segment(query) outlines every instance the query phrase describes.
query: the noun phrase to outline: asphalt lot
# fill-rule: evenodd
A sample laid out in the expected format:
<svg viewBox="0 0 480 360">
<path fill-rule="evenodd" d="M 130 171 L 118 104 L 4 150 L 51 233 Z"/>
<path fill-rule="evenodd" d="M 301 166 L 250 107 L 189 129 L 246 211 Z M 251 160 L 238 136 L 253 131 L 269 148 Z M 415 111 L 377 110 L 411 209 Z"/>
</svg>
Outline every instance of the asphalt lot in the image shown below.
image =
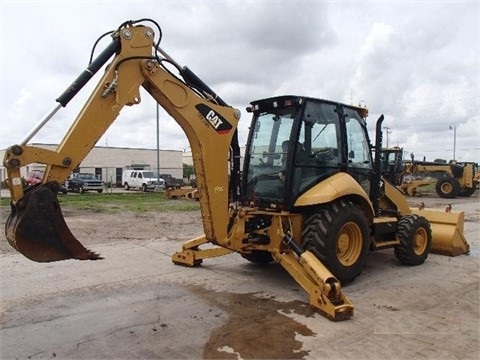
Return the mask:
<svg viewBox="0 0 480 360">
<path fill-rule="evenodd" d="M 0 354 L 2 359 L 177 359 L 221 358 L 238 359 L 262 358 L 295 359 L 479 359 L 480 210 L 478 196 L 451 201 L 455 210 L 462 210 L 466 212 L 465 235 L 471 246 L 471 255 L 449 257 L 431 254 L 425 264 L 417 267 L 399 266 L 390 250 L 372 253 L 365 269 L 357 280 L 341 289 L 355 306 L 355 315 L 348 321 L 333 323 L 309 309 L 307 295 L 291 277 L 278 265 L 259 267 L 247 262 L 236 254 L 210 259 L 197 269 L 172 265 L 171 255 L 200 230 L 199 212 L 177 215 L 133 216 L 129 219 L 88 213 L 70 214 L 67 220 L 73 232 L 81 232 L 92 247 L 106 258 L 101 261 L 65 261 L 54 263 L 35 263 L 16 253 L 0 254 L 1 287 Z M 433 198 L 411 199 L 412 206 L 420 200 L 439 207 L 445 201 Z"/>
</svg>

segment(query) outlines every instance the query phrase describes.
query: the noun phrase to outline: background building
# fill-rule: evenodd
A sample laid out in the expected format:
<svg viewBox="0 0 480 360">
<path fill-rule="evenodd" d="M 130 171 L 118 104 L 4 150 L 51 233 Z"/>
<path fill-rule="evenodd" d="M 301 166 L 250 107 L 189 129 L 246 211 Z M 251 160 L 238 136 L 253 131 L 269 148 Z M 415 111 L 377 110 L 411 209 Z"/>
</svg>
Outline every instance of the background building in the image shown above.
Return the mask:
<svg viewBox="0 0 480 360">
<path fill-rule="evenodd" d="M 122 176 L 124 171 L 130 169 L 158 171 L 160 174 L 164 173 L 168 173 L 177 178 L 183 178 L 183 152 L 180 150 L 160 150 L 154 149 L 132 148 L 109 147 L 95 146 L 81 163 L 75 172 L 85 172 L 94 173 L 100 180 L 121 186 Z M 42 164 L 31 164 L 21 168 L 22 177 L 32 170 L 43 170 L 45 166 Z M 59 146 L 54 144 L 37 144 L 30 145 L 50 150 L 54 150 Z M 6 179 L 6 170 L 2 163 L 0 166 L 0 182 Z M 1 159 L 3 159 L 6 151 L 1 149 L 0 154 Z M 157 154 L 159 159 L 159 169 L 157 169 Z"/>
</svg>

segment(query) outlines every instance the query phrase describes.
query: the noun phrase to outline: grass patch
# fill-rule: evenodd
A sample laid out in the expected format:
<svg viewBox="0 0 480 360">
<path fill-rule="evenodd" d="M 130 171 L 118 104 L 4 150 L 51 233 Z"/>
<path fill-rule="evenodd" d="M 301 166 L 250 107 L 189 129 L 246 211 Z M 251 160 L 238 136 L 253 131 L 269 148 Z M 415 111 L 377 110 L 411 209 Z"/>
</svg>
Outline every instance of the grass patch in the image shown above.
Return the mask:
<svg viewBox="0 0 480 360">
<path fill-rule="evenodd" d="M 166 199 L 164 193 L 118 193 L 106 194 L 90 193 L 78 194 L 58 195 L 58 199 L 62 208 L 70 208 L 102 213 L 115 213 L 127 211 L 142 213 L 152 211 L 156 212 L 165 211 L 195 211 L 200 209 L 199 202 L 197 201 L 185 199 Z M 1 208 L 9 206 L 10 198 L 0 198 L 0 204 Z"/>
</svg>

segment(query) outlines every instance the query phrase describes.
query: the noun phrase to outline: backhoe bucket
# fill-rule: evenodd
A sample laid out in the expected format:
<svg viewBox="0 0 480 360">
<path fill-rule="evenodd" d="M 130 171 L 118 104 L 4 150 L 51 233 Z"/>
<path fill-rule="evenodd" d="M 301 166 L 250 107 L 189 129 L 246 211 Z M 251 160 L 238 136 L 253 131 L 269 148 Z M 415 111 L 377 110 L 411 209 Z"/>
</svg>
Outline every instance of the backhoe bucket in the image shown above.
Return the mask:
<svg viewBox="0 0 480 360">
<path fill-rule="evenodd" d="M 433 253 L 450 256 L 455 256 L 470 252 L 469 251 L 469 245 L 464 236 L 464 212 L 445 211 L 421 209 L 411 209 L 413 214 L 417 214 L 423 216 L 430 222 L 432 231 L 432 243 L 431 252 Z"/>
<path fill-rule="evenodd" d="M 101 257 L 85 248 L 70 231 L 65 221 L 57 198 L 58 190 L 58 183 L 51 182 L 36 186 L 27 190 L 24 196 L 15 204 L 11 204 L 12 211 L 6 223 L 5 230 L 6 237 L 11 246 L 30 259 L 37 262 L 49 262 L 69 259 L 90 260 L 102 259 Z"/>
</svg>

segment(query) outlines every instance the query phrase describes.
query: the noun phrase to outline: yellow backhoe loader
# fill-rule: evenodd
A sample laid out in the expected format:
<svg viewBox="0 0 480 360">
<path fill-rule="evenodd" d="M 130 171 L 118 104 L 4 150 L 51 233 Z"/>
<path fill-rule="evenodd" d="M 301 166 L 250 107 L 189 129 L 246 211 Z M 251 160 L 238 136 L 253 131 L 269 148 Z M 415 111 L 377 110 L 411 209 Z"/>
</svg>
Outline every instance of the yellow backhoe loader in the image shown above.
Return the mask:
<svg viewBox="0 0 480 360">
<path fill-rule="evenodd" d="M 331 320 L 344 320 L 353 316 L 353 306 L 341 291 L 341 283 L 352 281 L 362 270 L 369 250 L 392 248 L 401 264 L 416 265 L 423 263 L 431 250 L 454 255 L 468 252 L 468 245 L 463 235 L 463 213 L 428 210 L 412 212 L 403 196 L 392 184 L 381 178 L 379 156 L 374 161 L 366 126 L 367 109 L 303 96 L 281 96 L 253 101 L 247 111 L 253 114 L 243 168 L 241 172 L 237 127 L 241 112 L 229 106 L 190 70 L 179 65 L 159 47 L 160 28 L 153 20 L 144 20 L 123 22 L 111 35 L 112 41 L 57 100 L 58 104 L 40 122 L 24 141 L 7 149 L 4 160 L 11 197 L 11 213 L 6 224 L 6 236 L 12 246 L 32 261 L 47 262 L 68 259 L 101 259 L 100 255 L 86 249 L 72 234 L 65 223 L 57 197 L 57 188 L 81 162 L 124 107 L 141 103 L 140 87 L 144 88 L 181 126 L 190 143 L 196 175 L 204 234 L 185 243 L 171 258 L 176 265 L 195 266 L 207 258 L 236 253 L 255 263 L 278 262 L 308 292 L 310 304 Z M 29 140 L 60 108 L 65 106 L 98 70 L 113 57 L 96 87 L 56 150 L 51 151 L 29 145 Z M 31 163 L 47 164 L 42 183 L 23 190 L 19 169 Z M 381 149 L 381 130 L 382 116 L 377 123 L 376 149 Z"/>
</svg>

